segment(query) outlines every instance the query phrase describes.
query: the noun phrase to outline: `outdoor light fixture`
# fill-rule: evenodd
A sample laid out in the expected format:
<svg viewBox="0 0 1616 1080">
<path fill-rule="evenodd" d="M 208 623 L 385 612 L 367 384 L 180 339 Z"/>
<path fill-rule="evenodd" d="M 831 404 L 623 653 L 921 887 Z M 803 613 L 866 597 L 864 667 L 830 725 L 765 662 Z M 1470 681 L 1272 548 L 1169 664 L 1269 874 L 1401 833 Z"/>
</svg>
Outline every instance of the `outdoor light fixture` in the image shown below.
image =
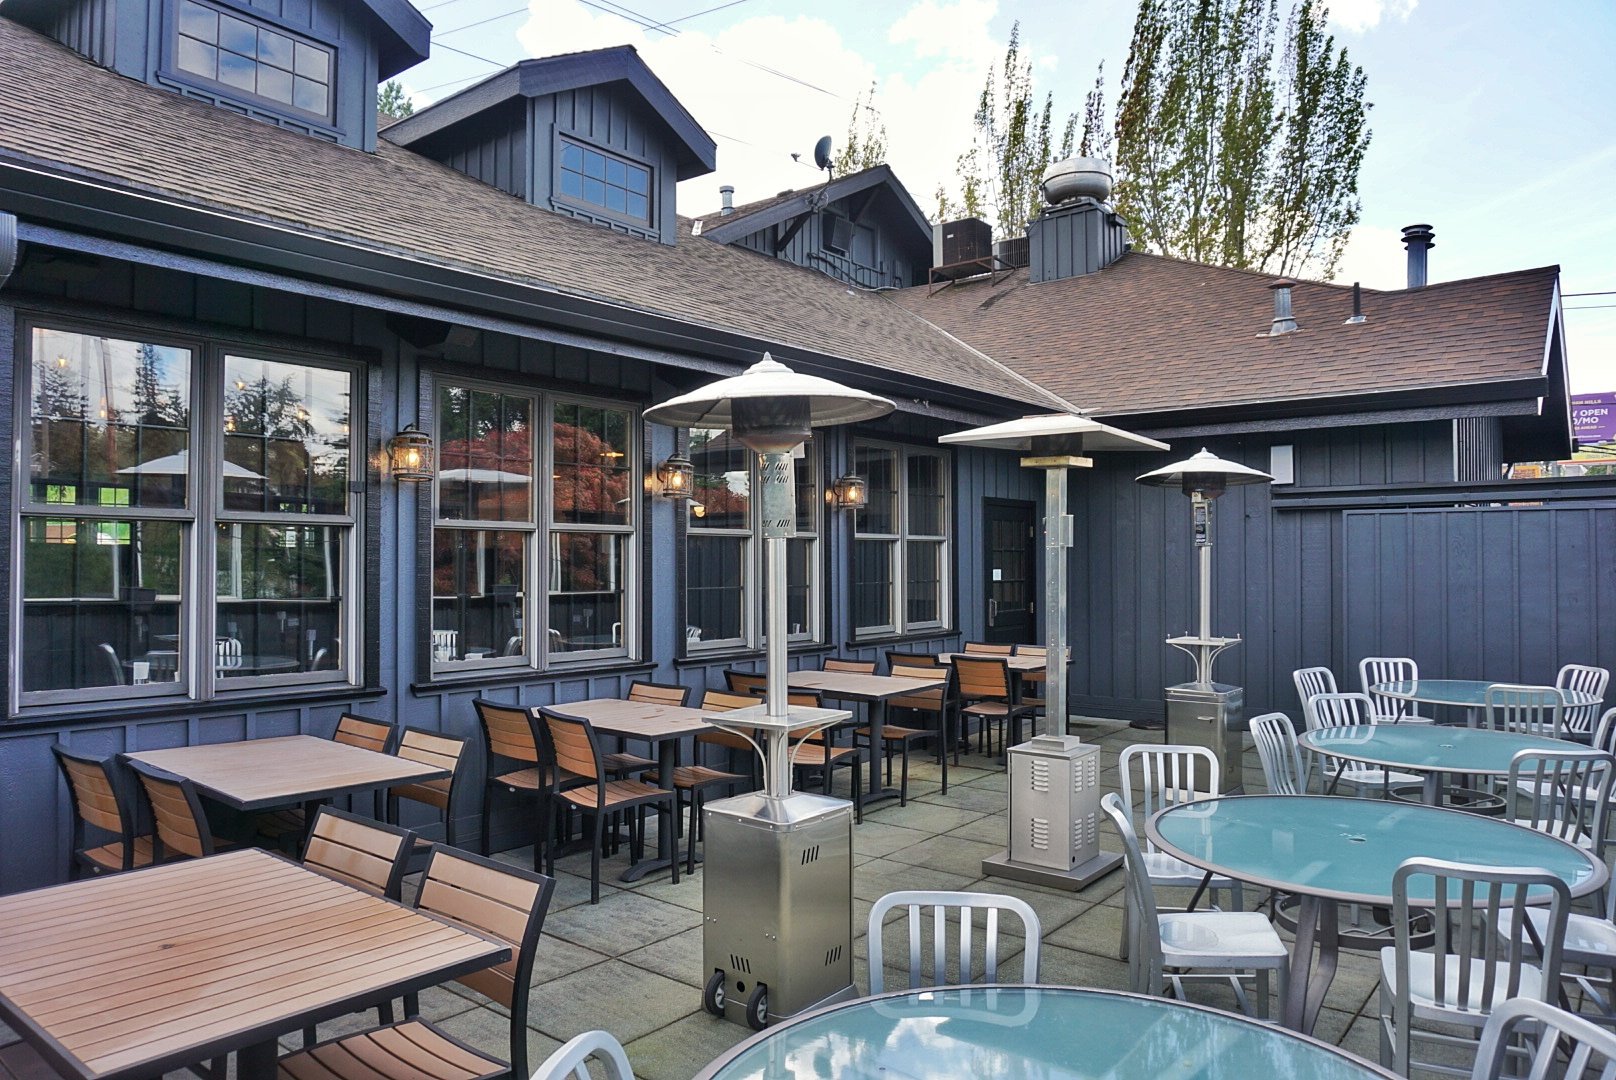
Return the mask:
<svg viewBox="0 0 1616 1080">
<path fill-rule="evenodd" d="M 868 492 L 867 481 L 862 477 L 848 474 L 835 481 L 827 493 L 835 509 L 852 510 L 864 509 L 868 504 Z"/>
<path fill-rule="evenodd" d="M 661 494 L 668 499 L 689 499 L 693 498 L 694 467 L 689 458 L 679 454 L 675 454 L 664 461 L 657 469 L 657 478 L 661 487 Z"/>
<path fill-rule="evenodd" d="M 390 468 L 393 478 L 399 482 L 417 483 L 431 481 L 436 474 L 433 438 L 412 423 L 408 425 L 387 443 Z"/>
</svg>

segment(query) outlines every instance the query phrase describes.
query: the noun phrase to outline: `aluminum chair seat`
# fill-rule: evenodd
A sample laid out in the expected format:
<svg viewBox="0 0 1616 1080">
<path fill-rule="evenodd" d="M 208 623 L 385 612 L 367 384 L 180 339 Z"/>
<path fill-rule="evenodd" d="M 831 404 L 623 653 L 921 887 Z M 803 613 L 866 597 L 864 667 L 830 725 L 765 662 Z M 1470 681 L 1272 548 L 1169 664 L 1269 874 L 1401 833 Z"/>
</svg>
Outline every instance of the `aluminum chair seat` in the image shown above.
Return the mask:
<svg viewBox="0 0 1616 1080">
<path fill-rule="evenodd" d="M 1285 945 L 1266 916 L 1255 912 L 1230 912 L 1198 911 L 1186 913 L 1162 913 L 1158 914 L 1163 962 L 1167 968 L 1227 966 L 1231 962 L 1250 964 L 1265 960 L 1285 962 L 1289 955 Z"/>
<path fill-rule="evenodd" d="M 1206 871 L 1167 853 L 1146 851 L 1142 855 L 1142 861 L 1151 882 L 1154 886 L 1194 888 L 1198 887 L 1206 876 Z M 1214 874 L 1207 888 L 1211 890 L 1233 888 L 1233 879 Z"/>
<path fill-rule="evenodd" d="M 1487 961 L 1477 958 L 1469 959 L 1471 973 L 1466 1001 L 1457 999 L 1461 957 L 1450 955 L 1442 957 L 1445 968 L 1445 995 L 1439 1000 L 1435 990 L 1435 956 L 1425 952 L 1414 952 L 1409 956 L 1410 976 L 1410 999 L 1414 1014 L 1422 1018 L 1481 1027 L 1486 1024 L 1489 1009 L 1512 996 L 1541 1000 L 1544 996 L 1543 975 L 1540 969 L 1527 964 L 1521 968 L 1517 993 L 1513 995 L 1507 993 L 1507 964 L 1498 963 L 1493 1002 L 1488 1002 L 1483 997 Z M 1396 950 L 1392 946 L 1381 949 L 1382 984 L 1396 994 Z"/>
<path fill-rule="evenodd" d="M 1616 967 L 1616 924 L 1604 918 L 1573 912 L 1568 915 L 1566 931 L 1562 944 L 1561 963 L 1603 968 Z M 1526 911 L 1526 917 L 1540 940 L 1547 927 L 1547 911 L 1534 908 Z M 1501 917 L 1500 933 L 1508 933 L 1507 921 Z"/>
</svg>

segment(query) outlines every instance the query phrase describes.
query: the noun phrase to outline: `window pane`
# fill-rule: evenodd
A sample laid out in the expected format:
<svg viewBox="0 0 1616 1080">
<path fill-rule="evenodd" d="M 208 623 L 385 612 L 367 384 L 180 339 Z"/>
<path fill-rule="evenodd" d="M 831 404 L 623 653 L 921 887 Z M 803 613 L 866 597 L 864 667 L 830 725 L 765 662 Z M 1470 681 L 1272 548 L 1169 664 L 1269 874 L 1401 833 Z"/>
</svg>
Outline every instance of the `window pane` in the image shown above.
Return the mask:
<svg viewBox="0 0 1616 1080">
<path fill-rule="evenodd" d="M 532 521 L 533 446 L 532 417 L 535 402 L 529 397 L 446 385 L 439 388 L 439 437 L 438 512 L 439 519 L 523 522 Z"/>
<path fill-rule="evenodd" d="M 343 629 L 346 528 L 295 524 L 256 524 L 220 523 L 215 531 L 217 565 L 215 671 L 218 678 L 227 679 L 338 667 L 338 648 Z"/>
<path fill-rule="evenodd" d="M 575 172 L 563 171 L 561 175 L 561 190 L 563 194 L 575 197 L 582 197 L 582 175 Z"/>
<path fill-rule="evenodd" d="M 330 55 L 327 51 L 298 41 L 295 48 L 295 69 L 298 75 L 321 84 L 329 84 Z"/>
<path fill-rule="evenodd" d="M 30 500 L 37 503 L 114 507 L 181 507 L 186 505 L 190 476 L 189 445 L 191 359 L 190 350 L 36 327 L 32 333 Z"/>
<path fill-rule="evenodd" d="M 211 80 L 218 79 L 217 64 L 218 50 L 213 45 L 195 41 L 186 37 L 181 37 L 178 46 L 178 65 L 181 69 Z"/>
<path fill-rule="evenodd" d="M 553 409 L 553 504 L 555 521 L 568 524 L 626 524 L 632 521 L 633 502 L 631 481 L 633 472 L 629 431 L 630 413 L 620 410 L 558 402 Z"/>
<path fill-rule="evenodd" d="M 636 194 L 643 195 L 648 194 L 649 182 L 649 172 L 642 168 L 630 165 L 627 171 L 627 185 L 630 191 Z"/>
<path fill-rule="evenodd" d="M 855 532 L 863 534 L 894 534 L 898 531 L 897 510 L 897 454 L 895 450 L 856 445 L 854 452 L 854 473 L 865 478 L 867 483 L 868 504 L 866 508 L 855 512 Z"/>
<path fill-rule="evenodd" d="M 257 92 L 263 96 L 290 105 L 293 100 L 293 76 L 287 72 L 274 67 L 261 65 L 258 72 L 258 83 Z"/>
<path fill-rule="evenodd" d="M 218 44 L 223 48 L 247 57 L 256 57 L 257 45 L 257 30 L 252 24 L 230 16 L 221 14 L 220 19 Z"/>
<path fill-rule="evenodd" d="M 624 213 L 626 209 L 626 193 L 622 188 L 608 186 L 606 190 L 606 208 L 619 213 Z"/>
<path fill-rule="evenodd" d="M 173 682 L 179 677 L 183 526 L 176 522 L 126 522 L 86 519 L 23 518 L 23 612 L 20 678 L 24 692 L 131 684 L 143 669 L 147 682 Z"/>
<path fill-rule="evenodd" d="M 217 42 L 218 13 L 191 0 L 182 0 L 179 9 L 179 33 L 208 42 Z"/>
<path fill-rule="evenodd" d="M 817 447 L 811 436 L 802 446 L 794 464 L 795 482 L 796 526 L 799 531 L 816 532 L 819 508 L 824 502 L 818 486 L 818 460 Z"/>
<path fill-rule="evenodd" d="M 277 67 L 288 70 L 293 69 L 293 42 L 291 38 L 261 28 L 258 32 L 258 54 L 259 59 Z"/>
<path fill-rule="evenodd" d="M 528 591 L 526 533 L 504 530 L 438 528 L 433 532 L 433 655 L 436 662 L 471 660 L 524 654 L 523 603 Z"/>
<path fill-rule="evenodd" d="M 228 509 L 264 512 L 342 514 L 348 510 L 351 380 L 349 372 L 238 356 L 226 356 L 224 372 L 224 504 Z"/>
<path fill-rule="evenodd" d="M 944 513 L 945 493 L 943 479 L 943 460 L 938 456 L 926 454 L 910 454 L 907 460 L 907 492 L 908 516 L 906 532 L 911 535 L 942 536 L 945 532 Z"/>
<path fill-rule="evenodd" d="M 639 219 L 644 220 L 648 218 L 648 204 L 646 199 L 643 195 L 629 194 L 627 201 L 627 213 Z"/>
<path fill-rule="evenodd" d="M 298 109 L 323 116 L 328 115 L 330 110 L 327 83 L 314 81 L 298 76 L 294 81 L 293 104 Z"/>
<path fill-rule="evenodd" d="M 602 154 L 588 150 L 584 150 L 584 172 L 586 177 L 604 180 L 606 173 L 606 159 Z"/>
<path fill-rule="evenodd" d="M 218 80 L 226 85 L 249 92 L 256 92 L 256 62 L 233 52 L 221 50 L 218 55 L 219 65 Z"/>
<path fill-rule="evenodd" d="M 788 630 L 791 635 L 812 635 L 815 629 L 813 614 L 813 561 L 818 544 L 814 539 L 803 538 L 787 540 L 787 587 L 787 616 Z"/>
<path fill-rule="evenodd" d="M 937 622 L 941 620 L 941 543 L 930 541 L 909 541 L 906 546 L 905 576 L 906 624 Z"/>
<path fill-rule="evenodd" d="M 894 541 L 855 540 L 853 556 L 853 586 L 851 595 L 852 615 L 855 629 L 894 626 L 892 606 L 893 564 Z"/>
<path fill-rule="evenodd" d="M 745 627 L 744 563 L 748 541 L 745 537 L 691 533 L 687 547 L 687 644 L 742 638 Z"/>
<path fill-rule="evenodd" d="M 628 535 L 617 534 L 557 532 L 550 537 L 549 647 L 552 652 L 564 652 L 621 648 L 625 640 L 622 627 Z"/>
<path fill-rule="evenodd" d="M 581 173 L 583 165 L 583 149 L 574 143 L 562 142 L 561 164 L 563 168 Z"/>
<path fill-rule="evenodd" d="M 603 206 L 605 202 L 605 186 L 603 181 L 587 178 L 584 181 L 583 197 L 586 201 Z"/>
<path fill-rule="evenodd" d="M 688 453 L 695 471 L 690 508 L 692 528 L 749 530 L 751 526 L 750 509 L 751 452 L 722 429 L 691 429 Z"/>
<path fill-rule="evenodd" d="M 609 184 L 621 188 L 625 187 L 627 180 L 627 169 L 625 163 L 616 159 L 607 159 L 606 166 L 605 178 Z"/>
</svg>

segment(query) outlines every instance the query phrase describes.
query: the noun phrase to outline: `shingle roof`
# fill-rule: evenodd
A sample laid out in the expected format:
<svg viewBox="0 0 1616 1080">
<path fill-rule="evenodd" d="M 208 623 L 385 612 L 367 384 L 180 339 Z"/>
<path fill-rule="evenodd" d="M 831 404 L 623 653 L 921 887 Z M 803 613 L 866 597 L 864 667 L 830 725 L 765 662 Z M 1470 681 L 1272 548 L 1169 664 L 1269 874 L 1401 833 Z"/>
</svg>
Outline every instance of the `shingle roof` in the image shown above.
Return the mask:
<svg viewBox="0 0 1616 1080">
<path fill-rule="evenodd" d="M 1437 284 L 1415 290 L 1363 290 L 1364 324 L 1343 325 L 1352 310 L 1351 287 L 1305 282 L 1293 287 L 1293 307 L 1300 331 L 1275 337 L 1266 336 L 1273 316 L 1272 275 L 1224 268 L 1133 252 L 1098 273 L 1032 285 L 1024 268 L 994 284 L 984 279 L 958 284 L 928 296 L 924 286 L 889 294 L 899 303 L 1096 415 L 1121 416 L 1358 395 L 1537 378 L 1543 373 L 1558 268 L 1553 266 Z"/>
<path fill-rule="evenodd" d="M 0 155 L 86 175 L 178 203 L 221 209 L 249 218 L 561 293 L 599 300 L 698 326 L 752 336 L 784 349 L 822 354 L 1042 408 L 1061 408 L 1065 403 L 918 319 L 895 320 L 884 297 L 854 291 L 818 273 L 727 246 L 692 240 L 683 221 L 677 246 L 644 241 L 543 210 L 381 139 L 373 155 L 314 140 L 118 76 L 18 24 L 0 16 Z"/>
</svg>

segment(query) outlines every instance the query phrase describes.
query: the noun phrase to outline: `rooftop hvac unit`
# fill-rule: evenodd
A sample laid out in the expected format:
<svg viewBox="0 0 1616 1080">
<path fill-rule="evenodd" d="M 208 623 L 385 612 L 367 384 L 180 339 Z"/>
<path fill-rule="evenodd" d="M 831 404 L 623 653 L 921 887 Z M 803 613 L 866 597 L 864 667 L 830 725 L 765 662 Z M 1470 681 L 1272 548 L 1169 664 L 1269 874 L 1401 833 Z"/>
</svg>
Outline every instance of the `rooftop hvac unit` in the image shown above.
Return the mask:
<svg viewBox="0 0 1616 1080">
<path fill-rule="evenodd" d="M 1021 236 L 994 243 L 995 254 L 1005 264 L 1012 267 L 1024 267 L 1028 266 L 1030 259 L 1029 241 L 1026 235 Z"/>
<path fill-rule="evenodd" d="M 988 223 L 977 218 L 967 218 L 942 225 L 942 265 L 946 266 L 971 261 L 990 258 L 993 254 L 992 229 Z"/>
<path fill-rule="evenodd" d="M 846 256 L 850 250 L 852 239 L 852 223 L 850 219 L 828 211 L 821 213 L 821 248 L 836 254 Z"/>
</svg>

